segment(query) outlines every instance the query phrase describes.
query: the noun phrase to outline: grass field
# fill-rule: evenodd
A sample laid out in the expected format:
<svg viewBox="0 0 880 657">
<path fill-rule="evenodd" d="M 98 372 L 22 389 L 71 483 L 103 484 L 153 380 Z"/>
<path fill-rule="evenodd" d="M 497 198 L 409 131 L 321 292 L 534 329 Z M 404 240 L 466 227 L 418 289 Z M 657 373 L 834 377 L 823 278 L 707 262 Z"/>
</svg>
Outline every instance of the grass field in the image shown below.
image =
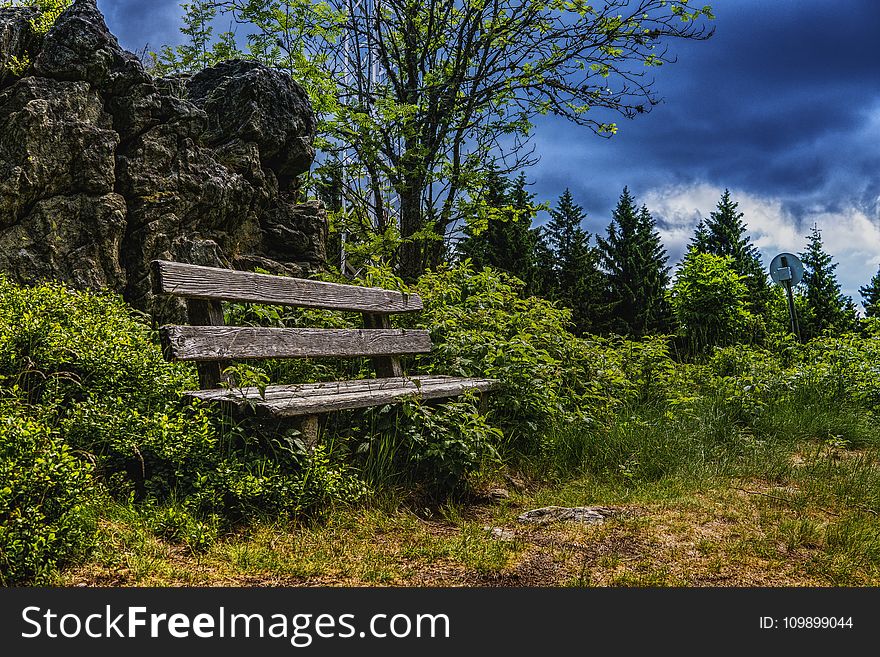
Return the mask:
<svg viewBox="0 0 880 657">
<path fill-rule="evenodd" d="M 57 585 L 156 586 L 872 586 L 880 583 L 880 452 L 876 429 L 857 409 L 783 406 L 765 418 L 762 438 L 730 427 L 731 435 L 719 437 L 706 418 L 641 417 L 620 423 L 600 441 L 576 435 L 577 427 L 558 437 L 553 458 L 567 460 L 564 477 L 543 463 L 543 476 L 487 474 L 471 498 L 428 510 L 388 493 L 360 506 L 335 508 L 324 521 L 305 526 L 256 521 L 199 551 L 159 538 L 141 514 L 131 507 L 108 501 L 100 522 L 98 547 L 89 562 L 61 572 Z M 516 519 L 521 512 L 546 505 L 612 507 L 616 512 L 602 525 L 560 523 L 538 526 L 520 524 Z M 510 496 L 486 494 L 503 486 Z"/>
</svg>

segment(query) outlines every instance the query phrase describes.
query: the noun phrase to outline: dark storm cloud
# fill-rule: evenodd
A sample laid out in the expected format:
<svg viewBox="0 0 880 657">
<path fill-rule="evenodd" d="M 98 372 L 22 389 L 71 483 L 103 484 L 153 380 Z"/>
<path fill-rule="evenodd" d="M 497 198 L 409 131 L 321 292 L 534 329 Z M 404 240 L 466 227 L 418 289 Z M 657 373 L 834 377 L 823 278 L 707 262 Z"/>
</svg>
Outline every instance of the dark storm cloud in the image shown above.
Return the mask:
<svg viewBox="0 0 880 657">
<path fill-rule="evenodd" d="M 593 211 L 607 216 L 622 187 L 629 184 L 635 193 L 661 185 L 702 181 L 788 198 L 825 195 L 829 208 L 840 200 L 839 196 L 866 193 L 865 176 L 877 177 L 879 143 L 862 139 L 858 132 L 880 107 L 880 77 L 874 45 L 880 30 L 880 3 L 867 0 L 835 3 L 824 0 L 788 1 L 722 0 L 712 3 L 717 15 L 715 36 L 704 42 L 680 42 L 671 44 L 680 61 L 656 71 L 656 92 L 666 100 L 648 115 L 620 123 L 620 134 L 605 142 L 560 122 L 538 126 L 538 150 L 544 157 L 535 175 L 539 194 L 553 199 L 567 186 L 580 193 L 581 201 Z M 853 176 L 841 176 L 842 168 Z"/>
<path fill-rule="evenodd" d="M 539 124 L 535 140 L 543 161 L 530 172 L 538 199 L 554 201 L 567 186 L 589 213 L 588 229 L 603 232 L 622 188 L 627 185 L 639 202 L 647 202 L 658 222 L 674 263 L 682 255 L 696 222 L 712 210 L 722 189 L 730 187 L 766 260 L 782 250 L 802 251 L 805 236 L 814 222 L 822 228 L 827 247 L 840 264 L 838 271 L 844 291 L 859 301 L 858 286 L 870 280 L 880 261 L 880 69 L 875 49 L 880 29 L 880 2 L 865 0 L 834 2 L 826 0 L 709 0 L 717 15 L 715 36 L 707 41 L 672 43 L 680 61 L 657 70 L 655 90 L 665 100 L 648 115 L 620 123 L 620 134 L 607 141 L 557 120 Z"/>
<path fill-rule="evenodd" d="M 826 0 L 717 0 L 711 3 L 717 16 L 715 37 L 703 42 L 670 42 L 680 62 L 657 69 L 655 91 L 666 100 L 648 115 L 620 123 L 621 134 L 607 141 L 560 121 L 542 121 L 537 128 L 536 143 L 543 161 L 531 173 L 540 197 L 552 200 L 570 186 L 590 212 L 607 216 L 623 185 L 629 185 L 635 193 L 662 185 L 703 181 L 791 199 L 824 194 L 829 205 L 844 195 L 868 196 L 877 189 L 864 182 L 866 176 L 875 177 L 880 161 L 877 142 L 859 141 L 857 134 L 870 111 L 880 111 L 880 74 L 874 49 L 880 29 L 880 2 L 869 0 L 830 1 Z M 124 46 L 132 50 L 181 42 L 179 0 L 98 0 L 109 24 Z"/>
</svg>

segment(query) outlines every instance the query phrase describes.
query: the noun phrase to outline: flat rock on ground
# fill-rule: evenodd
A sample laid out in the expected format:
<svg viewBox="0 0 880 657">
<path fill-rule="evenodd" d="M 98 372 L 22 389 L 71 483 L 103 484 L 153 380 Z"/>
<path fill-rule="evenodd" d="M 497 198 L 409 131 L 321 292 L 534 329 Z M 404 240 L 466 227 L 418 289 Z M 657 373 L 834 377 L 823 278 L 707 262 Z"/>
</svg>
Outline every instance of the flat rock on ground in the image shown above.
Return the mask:
<svg viewBox="0 0 880 657">
<path fill-rule="evenodd" d="M 565 521 L 592 524 L 600 524 L 608 517 L 615 514 L 619 510 L 608 507 L 571 507 L 550 506 L 524 512 L 517 519 L 520 523 L 531 524 L 545 524 L 560 521 Z"/>
</svg>

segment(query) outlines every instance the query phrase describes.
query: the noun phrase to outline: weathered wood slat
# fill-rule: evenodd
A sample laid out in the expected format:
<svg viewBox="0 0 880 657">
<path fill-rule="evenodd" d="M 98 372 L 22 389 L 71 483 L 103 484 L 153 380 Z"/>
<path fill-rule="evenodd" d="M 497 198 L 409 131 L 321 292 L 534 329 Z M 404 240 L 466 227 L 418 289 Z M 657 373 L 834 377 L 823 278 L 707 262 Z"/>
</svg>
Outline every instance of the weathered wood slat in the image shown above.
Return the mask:
<svg viewBox="0 0 880 657">
<path fill-rule="evenodd" d="M 196 396 L 204 401 L 221 401 L 231 399 L 275 400 L 293 397 L 303 398 L 313 396 L 354 393 L 371 390 L 385 390 L 397 388 L 410 380 L 415 387 L 447 382 L 455 378 L 443 375 L 420 375 L 416 377 L 406 377 L 346 380 L 304 384 L 270 385 L 261 393 L 256 387 L 228 388 L 195 391 L 186 394 Z"/>
<path fill-rule="evenodd" d="M 328 357 L 350 357 L 426 353 L 431 351 L 430 332 L 423 330 L 389 329 L 331 329 L 195 326 L 166 326 L 159 329 L 165 353 L 173 359 L 185 361 L 215 361 L 231 359 L 250 359 Z"/>
<path fill-rule="evenodd" d="M 418 295 L 401 293 L 396 291 L 253 273 L 157 260 L 152 262 L 153 291 L 157 294 L 168 294 L 182 297 L 237 302 L 246 302 L 364 312 L 383 314 L 417 311 L 423 308 L 421 299 Z"/>
<path fill-rule="evenodd" d="M 225 395 L 220 395 L 218 391 L 193 391 L 186 394 L 190 397 L 213 402 L 219 402 L 231 408 L 234 412 L 284 418 L 325 413 L 342 410 L 368 407 L 397 402 L 412 396 L 417 396 L 423 399 L 433 399 L 456 396 L 468 390 L 484 392 L 496 388 L 498 381 L 490 379 L 443 377 L 427 377 L 423 379 L 415 378 L 373 379 L 365 388 L 362 381 L 344 381 L 327 384 L 307 384 L 296 386 L 271 386 L 266 388 L 264 399 L 255 388 L 225 390 Z M 332 391 L 328 389 L 328 385 L 336 387 Z"/>
</svg>

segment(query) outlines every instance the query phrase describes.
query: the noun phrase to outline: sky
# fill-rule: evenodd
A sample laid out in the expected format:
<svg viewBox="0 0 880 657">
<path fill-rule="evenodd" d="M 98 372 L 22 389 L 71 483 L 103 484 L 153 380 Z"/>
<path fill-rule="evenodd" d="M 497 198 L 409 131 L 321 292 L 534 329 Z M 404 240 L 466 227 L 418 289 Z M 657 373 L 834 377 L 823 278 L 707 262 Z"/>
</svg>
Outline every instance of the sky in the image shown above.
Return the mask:
<svg viewBox="0 0 880 657">
<path fill-rule="evenodd" d="M 619 122 L 619 133 L 608 140 L 558 119 L 542 119 L 536 126 L 534 142 L 541 161 L 527 172 L 537 200 L 554 202 L 567 187 L 589 215 L 585 226 L 592 232 L 604 232 L 623 187 L 627 185 L 639 204 L 646 205 L 656 220 L 673 265 L 680 259 L 698 221 L 712 211 L 725 188 L 729 189 L 767 266 L 775 253 L 803 251 L 809 230 L 815 223 L 821 230 L 826 249 L 835 259 L 843 292 L 860 303 L 859 286 L 866 284 L 880 267 L 880 58 L 875 47 L 880 31 L 880 0 L 698 0 L 713 6 L 715 35 L 707 41 L 670 43 L 678 62 L 653 70 L 655 92 L 665 100 L 650 113 Z M 97 0 L 109 26 L 128 50 L 158 49 L 162 44 L 179 42 L 180 8 L 177 0 Z"/>
</svg>

